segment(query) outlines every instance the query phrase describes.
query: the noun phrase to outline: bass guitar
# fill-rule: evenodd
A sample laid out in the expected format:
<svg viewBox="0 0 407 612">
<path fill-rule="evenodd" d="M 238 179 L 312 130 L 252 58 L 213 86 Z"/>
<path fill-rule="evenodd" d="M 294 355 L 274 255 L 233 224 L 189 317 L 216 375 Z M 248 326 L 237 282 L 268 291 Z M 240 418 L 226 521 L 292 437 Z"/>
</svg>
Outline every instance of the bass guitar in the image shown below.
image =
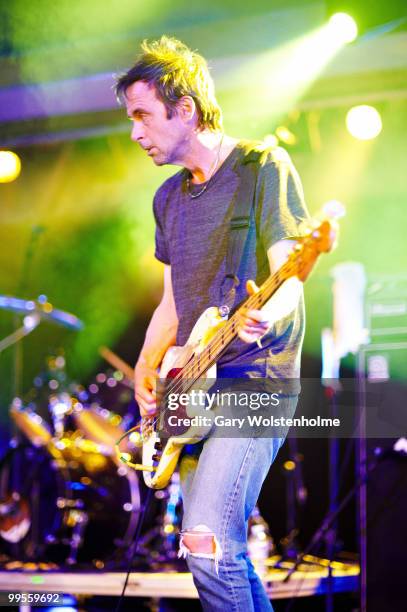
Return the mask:
<svg viewBox="0 0 407 612">
<path fill-rule="evenodd" d="M 155 489 L 164 488 L 168 484 L 175 469 L 181 452 L 184 445 L 198 442 L 208 435 L 211 428 L 210 417 L 204 425 L 175 428 L 174 434 L 168 436 L 168 428 L 163 427 L 163 421 L 168 415 L 168 399 L 174 397 L 187 396 L 199 380 L 199 389 L 203 389 L 204 379 L 210 380 L 212 385 L 216 375 L 216 363 L 220 356 L 237 336 L 239 315 L 243 309 L 260 309 L 273 295 L 286 280 L 295 276 L 304 283 L 313 268 L 319 255 L 331 251 L 335 244 L 337 232 L 336 222 L 325 220 L 307 235 L 299 240 L 286 262 L 260 286 L 258 292 L 247 297 L 234 312 L 230 318 L 217 307 L 211 307 L 204 311 L 196 323 L 186 344 L 181 347 L 171 346 L 165 355 L 160 368 L 160 379 L 165 381 L 164 391 L 160 396 L 158 416 L 142 419 L 139 427 L 142 444 L 142 464 L 132 463 L 129 454 L 120 452 L 119 447 L 120 439 L 117 445 L 119 459 L 128 465 L 142 471 L 146 486 Z M 181 412 L 192 420 L 197 411 L 190 405 L 180 405 L 177 415 Z M 166 435 L 161 435 L 165 429 Z"/>
</svg>

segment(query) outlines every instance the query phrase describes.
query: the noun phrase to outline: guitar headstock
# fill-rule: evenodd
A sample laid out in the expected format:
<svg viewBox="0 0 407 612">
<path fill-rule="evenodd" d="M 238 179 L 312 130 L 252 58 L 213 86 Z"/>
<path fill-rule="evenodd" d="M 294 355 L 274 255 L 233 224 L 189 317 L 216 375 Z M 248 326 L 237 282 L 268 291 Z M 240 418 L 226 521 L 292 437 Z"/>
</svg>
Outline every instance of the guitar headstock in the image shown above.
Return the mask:
<svg viewBox="0 0 407 612">
<path fill-rule="evenodd" d="M 337 242 L 338 230 L 338 226 L 336 222 L 332 220 L 324 220 L 319 226 L 315 228 L 306 236 L 299 241 L 290 257 L 291 263 L 295 265 L 296 269 L 295 275 L 304 282 L 312 270 L 320 253 L 327 253 L 334 249 Z"/>
</svg>

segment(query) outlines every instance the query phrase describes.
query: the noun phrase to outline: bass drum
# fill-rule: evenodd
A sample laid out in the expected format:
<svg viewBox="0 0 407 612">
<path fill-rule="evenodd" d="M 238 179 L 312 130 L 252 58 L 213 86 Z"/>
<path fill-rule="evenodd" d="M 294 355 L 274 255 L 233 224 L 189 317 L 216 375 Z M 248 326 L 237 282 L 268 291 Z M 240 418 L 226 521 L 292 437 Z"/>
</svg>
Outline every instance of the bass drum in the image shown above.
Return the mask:
<svg viewBox="0 0 407 612">
<path fill-rule="evenodd" d="M 109 457 L 99 456 L 93 465 L 92 458 L 83 459 L 84 449 L 69 453 L 69 459 L 52 458 L 47 450 L 26 445 L 9 451 L 0 464 L 0 545 L 10 557 L 23 561 L 52 562 L 58 565 L 89 565 L 97 569 L 110 568 L 121 565 L 134 538 L 140 511 L 140 492 L 137 472 L 122 466 L 117 467 Z"/>
</svg>

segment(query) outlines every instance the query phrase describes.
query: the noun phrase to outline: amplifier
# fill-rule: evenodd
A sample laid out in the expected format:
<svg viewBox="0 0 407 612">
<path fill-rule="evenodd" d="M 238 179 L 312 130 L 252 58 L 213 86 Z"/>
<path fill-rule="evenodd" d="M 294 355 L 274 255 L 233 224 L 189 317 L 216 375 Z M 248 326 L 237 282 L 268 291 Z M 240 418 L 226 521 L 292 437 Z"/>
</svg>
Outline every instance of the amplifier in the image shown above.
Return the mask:
<svg viewBox="0 0 407 612">
<path fill-rule="evenodd" d="M 407 276 L 401 276 L 393 277 L 387 276 L 370 283 L 367 288 L 365 298 L 365 319 L 370 338 L 382 341 L 386 338 L 405 336 L 407 339 Z"/>
<path fill-rule="evenodd" d="M 358 368 L 359 396 L 361 411 L 360 425 L 370 437 L 358 439 L 358 474 L 365 482 L 360 485 L 358 499 L 359 539 L 361 559 L 361 612 L 381 612 L 389 610 L 393 612 L 404 612 L 406 608 L 405 581 L 407 562 L 407 442 L 406 437 L 407 403 L 407 341 L 394 343 L 379 343 L 363 346 L 358 353 Z M 379 427 L 372 428 L 370 410 L 367 399 L 374 386 L 376 395 L 381 394 L 380 408 L 377 414 Z M 381 457 L 374 470 L 367 474 L 367 466 L 379 456 Z"/>
</svg>

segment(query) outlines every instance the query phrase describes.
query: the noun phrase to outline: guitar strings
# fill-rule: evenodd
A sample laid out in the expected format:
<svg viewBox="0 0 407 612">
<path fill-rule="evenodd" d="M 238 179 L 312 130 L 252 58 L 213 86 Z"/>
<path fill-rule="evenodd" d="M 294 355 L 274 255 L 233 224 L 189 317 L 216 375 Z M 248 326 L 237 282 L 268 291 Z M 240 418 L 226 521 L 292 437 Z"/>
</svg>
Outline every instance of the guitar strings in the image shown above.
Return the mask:
<svg viewBox="0 0 407 612">
<path fill-rule="evenodd" d="M 232 338 L 237 334 L 236 329 L 237 313 L 235 313 L 207 346 L 201 354 L 194 356 L 191 360 L 174 379 L 167 389 L 163 399 L 167 400 L 170 393 L 181 393 L 185 382 L 187 379 L 185 390 L 199 379 L 200 373 L 194 374 L 195 369 L 201 370 L 201 363 L 196 362 L 207 361 L 204 372 L 207 371 L 219 355 L 218 349 L 224 349 Z M 263 294 L 272 289 L 272 293 L 287 279 L 286 275 L 295 268 L 290 260 L 271 277 L 266 280 L 258 292 L 248 297 L 244 304 L 245 307 L 250 308 L 260 304 L 263 299 Z M 209 357 L 204 356 L 206 352 Z M 211 351 L 213 354 L 211 358 Z"/>
<path fill-rule="evenodd" d="M 287 278 L 280 278 L 283 273 L 291 272 L 293 267 L 289 259 L 273 276 L 268 278 L 260 288 L 259 292 L 248 297 L 244 303 L 245 307 L 249 307 L 255 306 L 257 302 L 261 302 L 262 294 L 267 293 L 270 289 L 273 293 Z M 165 393 L 161 401 L 165 404 L 172 392 L 178 395 L 189 390 L 194 383 L 199 379 L 200 374 L 186 377 L 185 373 L 193 372 L 196 366 L 188 363 L 185 367 L 173 380 L 167 388 Z M 207 363 L 204 372 L 209 369 L 219 355 L 217 352 L 218 348 L 226 348 L 229 342 L 229 335 L 232 340 L 236 333 L 236 326 L 237 314 L 235 313 L 227 322 L 222 329 L 228 337 L 225 344 L 223 336 L 222 341 L 216 340 L 217 334 L 214 338 L 197 358 L 201 358 L 203 353 L 212 351 L 215 353 Z M 156 416 L 150 426 L 154 427 L 158 420 L 159 416 Z M 188 383 L 184 382 L 187 378 Z"/>
<path fill-rule="evenodd" d="M 172 394 L 176 388 L 178 394 L 183 388 L 183 384 L 185 391 L 190 390 L 192 385 L 214 364 L 224 348 L 233 340 L 233 337 L 237 335 L 236 328 L 237 313 L 235 313 L 219 331 L 212 340 L 199 355 L 194 355 L 190 362 L 179 372 L 167 388 L 163 398 L 166 403 L 171 392 Z M 264 302 L 271 297 L 284 281 L 294 275 L 291 273 L 297 265 L 296 256 L 290 256 L 286 263 L 273 275 L 267 279 L 260 288 L 258 292 L 248 297 L 242 305 L 249 308 L 262 304 L 263 294 L 269 292 Z M 309 238 L 303 241 L 300 253 L 303 257 L 304 251 L 309 245 L 315 242 L 315 236 L 313 231 Z M 196 369 L 201 370 L 201 373 L 192 377 L 192 381 L 186 374 L 192 372 Z M 202 356 L 208 360 L 204 371 L 201 367 Z M 150 422 L 150 427 L 154 427 L 158 420 L 158 416 Z M 204 354 L 208 352 L 209 360 Z M 189 382 L 185 386 L 185 379 Z M 211 357 L 211 351 L 215 352 Z M 321 226 L 316 230 L 320 231 Z M 224 337 L 227 336 L 226 343 Z M 152 418 L 148 416 L 148 421 Z"/>
<path fill-rule="evenodd" d="M 206 352 L 210 355 L 212 350 L 215 354 L 208 361 L 204 370 L 201 374 L 208 370 L 215 362 L 219 355 L 236 334 L 236 326 L 237 312 L 227 322 L 223 328 L 217 333 L 212 341 L 207 346 L 201 354 L 193 357 L 191 361 L 176 376 L 167 388 L 163 398 L 165 403 L 171 393 L 176 393 L 179 395 L 182 390 L 186 379 L 188 382 L 184 387 L 184 391 L 190 390 L 192 385 L 199 379 L 200 374 L 187 378 L 186 373 L 192 372 L 196 369 L 195 360 L 199 361 Z M 273 275 L 266 280 L 260 288 L 258 292 L 248 297 L 242 306 L 250 308 L 262 302 L 262 294 L 269 292 L 266 300 L 270 298 L 283 282 L 293 275 L 291 273 L 297 266 L 295 259 L 290 257 L 284 265 Z M 303 242 L 301 252 L 301 256 L 308 243 Z M 157 416 L 152 422 L 150 426 L 154 427 L 158 420 Z M 229 336 L 225 344 L 225 335 Z M 216 337 L 222 336 L 221 341 Z"/>
</svg>

